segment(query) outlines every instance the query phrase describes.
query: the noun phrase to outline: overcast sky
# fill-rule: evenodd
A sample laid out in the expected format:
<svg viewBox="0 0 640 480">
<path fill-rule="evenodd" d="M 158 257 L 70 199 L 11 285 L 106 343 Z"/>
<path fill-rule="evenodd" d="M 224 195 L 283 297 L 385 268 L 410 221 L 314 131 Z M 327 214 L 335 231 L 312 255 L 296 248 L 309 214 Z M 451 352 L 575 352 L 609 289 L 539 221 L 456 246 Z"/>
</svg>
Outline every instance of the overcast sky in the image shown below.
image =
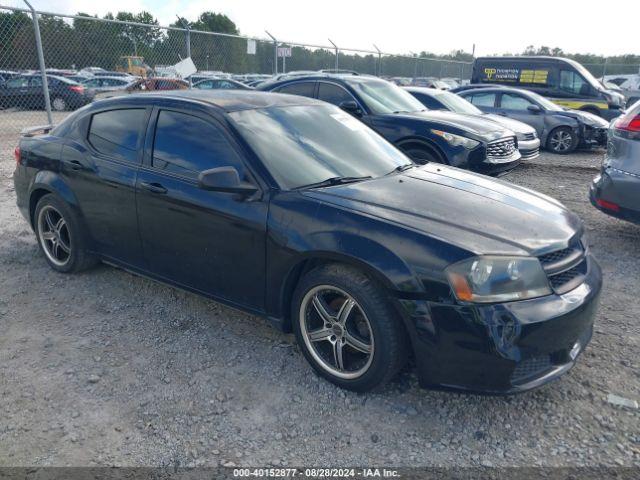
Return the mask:
<svg viewBox="0 0 640 480">
<path fill-rule="evenodd" d="M 201 11 L 210 10 L 228 15 L 244 34 L 263 37 L 265 28 L 280 39 L 326 45 L 329 37 L 340 46 L 371 49 L 374 42 L 384 52 L 399 53 L 429 51 L 441 54 L 458 48 L 470 52 L 476 43 L 476 55 L 511 53 L 521 53 L 527 45 L 558 47 L 569 53 L 592 53 L 610 55 L 629 53 L 640 54 L 640 43 L 633 41 L 632 19 L 640 17 L 640 1 L 614 2 L 608 7 L 601 3 L 582 0 L 536 0 L 532 2 L 491 0 L 462 0 L 431 2 L 424 0 L 382 1 L 350 0 L 279 0 L 275 2 L 255 0 L 30 0 L 36 9 L 66 13 L 82 12 L 103 15 L 108 12 L 148 10 L 164 25 L 174 22 L 177 13 L 193 21 Z M 0 0 L 3 5 L 23 6 L 22 0 Z M 629 25 L 624 26 L 625 19 L 629 19 Z"/>
</svg>

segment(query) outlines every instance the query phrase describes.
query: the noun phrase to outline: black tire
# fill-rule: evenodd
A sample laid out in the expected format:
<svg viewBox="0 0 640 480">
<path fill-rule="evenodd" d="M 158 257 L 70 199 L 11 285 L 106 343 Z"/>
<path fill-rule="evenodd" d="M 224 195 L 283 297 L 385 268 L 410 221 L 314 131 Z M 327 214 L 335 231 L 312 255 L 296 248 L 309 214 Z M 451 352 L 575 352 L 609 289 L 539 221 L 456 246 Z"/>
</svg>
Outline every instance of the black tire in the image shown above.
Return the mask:
<svg viewBox="0 0 640 480">
<path fill-rule="evenodd" d="M 375 281 L 353 267 L 339 264 L 329 264 L 313 270 L 304 275 L 297 286 L 292 299 L 292 324 L 299 345 L 306 359 L 318 374 L 341 388 L 362 392 L 378 389 L 395 376 L 406 363 L 409 344 L 405 329 L 384 288 Z M 356 302 L 344 328 L 345 333 L 337 338 L 333 335 L 325 341 L 311 340 L 309 333 L 315 334 L 318 330 L 309 331 L 307 325 L 312 316 L 322 319 L 314 302 L 309 303 L 309 295 L 327 290 L 336 289 L 347 294 Z M 336 360 L 335 345 L 341 342 L 345 363 L 344 375 L 356 375 L 352 378 L 344 378 L 331 372 L 327 364 L 331 362 L 321 357 L 320 347 L 323 346 L 333 353 L 333 359 Z M 352 348 L 346 337 L 354 334 L 370 346 L 371 354 L 366 354 Z M 360 337 L 361 325 L 354 329 L 354 322 L 365 321 L 369 336 Z M 348 371 L 347 360 L 354 361 L 353 365 L 364 364 L 359 371 Z M 331 307 L 331 303 L 324 303 L 327 308 Z M 341 295 L 336 290 L 336 296 Z"/>
<path fill-rule="evenodd" d="M 65 202 L 53 194 L 46 194 L 38 202 L 35 209 L 33 222 L 39 248 L 52 269 L 64 273 L 79 272 L 95 265 L 99 262 L 96 257 L 88 252 L 86 236 L 77 217 Z M 62 225 L 62 232 L 57 234 L 57 239 L 45 239 L 51 232 L 47 230 L 46 225 L 50 225 L 45 218 L 49 214 L 57 225 Z M 55 257 L 53 251 L 55 242 L 59 243 L 57 251 L 61 252 L 60 258 Z M 55 220 L 62 219 L 62 224 Z M 67 248 L 69 252 L 65 253 Z"/>
<path fill-rule="evenodd" d="M 412 160 L 418 164 L 435 163 L 444 164 L 445 162 L 438 153 L 429 147 L 418 144 L 409 144 L 404 146 L 400 144 L 400 149 Z"/>
<path fill-rule="evenodd" d="M 561 155 L 565 155 L 573 152 L 577 148 L 579 141 L 576 133 L 569 127 L 557 127 L 549 133 L 546 144 L 546 147 L 550 152 Z"/>
</svg>

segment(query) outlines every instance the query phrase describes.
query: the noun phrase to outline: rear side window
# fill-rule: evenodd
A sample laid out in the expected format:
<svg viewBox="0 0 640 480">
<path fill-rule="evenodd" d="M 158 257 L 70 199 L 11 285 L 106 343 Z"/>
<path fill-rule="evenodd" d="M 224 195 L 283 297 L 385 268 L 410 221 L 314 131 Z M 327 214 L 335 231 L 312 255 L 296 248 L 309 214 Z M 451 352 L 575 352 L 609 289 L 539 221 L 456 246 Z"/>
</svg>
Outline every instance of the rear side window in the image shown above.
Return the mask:
<svg viewBox="0 0 640 480">
<path fill-rule="evenodd" d="M 314 98 L 314 92 L 315 82 L 297 82 L 287 85 L 286 85 L 277 90 L 278 93 L 297 95 Z"/>
<path fill-rule="evenodd" d="M 162 110 L 159 114 L 155 133 L 152 166 L 157 169 L 178 174 L 189 178 L 196 179 L 201 171 L 222 166 L 233 166 L 239 169 L 242 178 L 243 173 L 241 161 L 219 127 L 196 116 L 172 111 Z"/>
<path fill-rule="evenodd" d="M 496 93 L 473 93 L 470 98 L 468 97 L 464 97 L 471 101 L 471 103 L 479 107 L 494 107 L 495 103 Z"/>
<path fill-rule="evenodd" d="M 352 95 L 343 88 L 337 85 L 321 82 L 319 85 L 318 99 L 331 103 L 338 106 L 342 103 L 346 101 L 353 101 L 355 100 Z"/>
<path fill-rule="evenodd" d="M 137 162 L 137 146 L 141 128 L 144 124 L 145 116 L 145 109 L 119 109 L 98 113 L 93 115 L 89 129 L 88 139 L 91 145 L 99 152 L 103 154 L 132 162 Z"/>
<path fill-rule="evenodd" d="M 516 110 L 527 110 L 528 106 L 534 104 L 527 99 L 519 95 L 507 93 L 503 93 L 501 101 L 501 108 L 505 109 Z"/>
</svg>

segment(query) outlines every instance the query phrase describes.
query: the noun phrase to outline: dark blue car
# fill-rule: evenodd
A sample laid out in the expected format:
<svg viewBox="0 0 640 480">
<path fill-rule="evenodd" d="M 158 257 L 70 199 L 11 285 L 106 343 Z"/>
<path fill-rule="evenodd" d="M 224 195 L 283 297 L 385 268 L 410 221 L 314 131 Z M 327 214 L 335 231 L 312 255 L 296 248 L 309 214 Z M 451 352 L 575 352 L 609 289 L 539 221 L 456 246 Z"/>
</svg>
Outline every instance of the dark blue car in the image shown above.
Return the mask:
<svg viewBox="0 0 640 480">
<path fill-rule="evenodd" d="M 516 167 L 521 161 L 515 134 L 495 123 L 451 112 L 437 111 L 427 111 L 424 106 L 407 92 L 392 83 L 374 77 L 354 75 L 311 75 L 262 84 L 257 89 L 316 98 L 340 107 L 372 128 L 418 163 L 434 162 L 446 164 L 486 174 L 503 174 Z"/>
</svg>

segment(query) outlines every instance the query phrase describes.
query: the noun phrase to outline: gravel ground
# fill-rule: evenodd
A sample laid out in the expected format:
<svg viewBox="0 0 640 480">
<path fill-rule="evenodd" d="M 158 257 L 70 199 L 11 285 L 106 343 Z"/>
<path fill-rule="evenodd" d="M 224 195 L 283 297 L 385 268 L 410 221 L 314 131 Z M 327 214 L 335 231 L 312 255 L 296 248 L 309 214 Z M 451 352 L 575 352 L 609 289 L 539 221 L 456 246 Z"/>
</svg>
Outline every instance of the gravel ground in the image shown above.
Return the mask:
<svg viewBox="0 0 640 480">
<path fill-rule="evenodd" d="M 0 171 L 0 466 L 96 465 L 147 466 L 189 465 L 444 466 L 579 466 L 583 465 L 640 466 L 640 410 L 608 404 L 608 393 L 640 401 L 638 273 L 640 269 L 640 228 L 608 217 L 592 208 L 586 198 L 589 182 L 596 173 L 603 152 L 577 153 L 565 158 L 546 154 L 522 166 L 505 179 L 555 196 L 582 217 L 588 226 L 590 243 L 605 272 L 605 285 L 593 340 L 577 366 L 562 379 L 539 390 L 514 397 L 485 397 L 420 390 L 412 371 L 405 372 L 381 393 L 359 395 L 339 390 L 314 375 L 296 347 L 292 336 L 279 333 L 264 321 L 190 294 L 105 266 L 71 277 L 53 272 L 38 252 L 33 233 L 16 209 L 12 181 L 14 136 L 5 132 L 1 137 Z"/>
</svg>

